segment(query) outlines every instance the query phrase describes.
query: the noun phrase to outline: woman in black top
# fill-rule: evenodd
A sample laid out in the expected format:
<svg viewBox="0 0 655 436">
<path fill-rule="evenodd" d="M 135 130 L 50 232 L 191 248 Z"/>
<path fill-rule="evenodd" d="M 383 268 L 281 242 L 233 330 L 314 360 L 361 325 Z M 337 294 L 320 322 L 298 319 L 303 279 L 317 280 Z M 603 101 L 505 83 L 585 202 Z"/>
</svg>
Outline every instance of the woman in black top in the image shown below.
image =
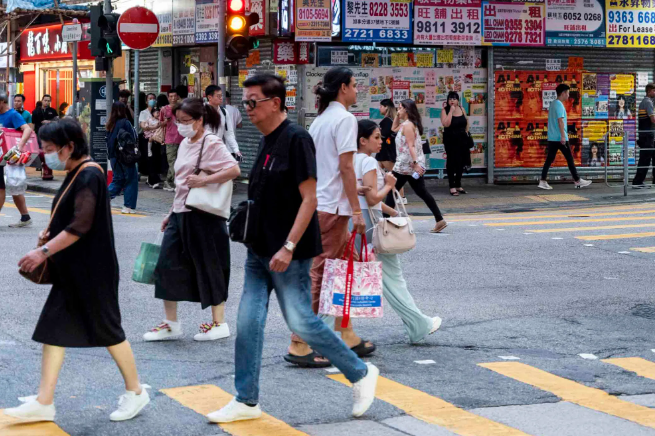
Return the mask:
<svg viewBox="0 0 655 436">
<path fill-rule="evenodd" d="M 392 100 L 390 99 L 385 99 L 380 102 L 380 112 L 385 118 L 379 123 L 382 137 L 382 148 L 380 152 L 376 154 L 376 159 L 385 170 L 392 171 L 394 165 L 396 161 L 396 149 L 395 142 L 396 132 L 392 130 L 393 121 L 396 116 L 397 111 Z"/>
<path fill-rule="evenodd" d="M 446 167 L 451 195 L 456 196 L 467 193 L 461 186 L 461 180 L 464 167 L 471 165 L 468 132 L 468 120 L 464 111 L 460 104 L 459 95 L 455 92 L 450 92 L 441 114 L 441 121 L 444 128 L 443 138 L 446 154 Z"/>
<path fill-rule="evenodd" d="M 53 211 L 48 234 L 39 236 L 49 240 L 43 247 L 32 250 L 19 261 L 21 270 L 31 272 L 48 258 L 48 268 L 53 285 L 34 332 L 33 340 L 43 344 L 42 371 L 40 388 L 37 396 L 23 398 L 24 404 L 16 408 L 4 410 L 5 414 L 27 421 L 53 421 L 55 416 L 54 391 L 65 354 L 65 347 L 87 348 L 94 347 L 106 347 L 123 375 L 127 392 L 121 396 L 118 409 L 109 416 L 112 421 L 132 419 L 150 401 L 148 393 L 139 382 L 133 353 L 122 328 L 118 297 L 119 271 L 115 247 L 110 205 L 105 177 L 101 168 L 90 159 L 85 135 L 77 121 L 66 118 L 43 126 L 40 131 L 40 137 L 47 161 L 56 169 L 66 170 L 68 174 L 53 202 Z"/>
</svg>

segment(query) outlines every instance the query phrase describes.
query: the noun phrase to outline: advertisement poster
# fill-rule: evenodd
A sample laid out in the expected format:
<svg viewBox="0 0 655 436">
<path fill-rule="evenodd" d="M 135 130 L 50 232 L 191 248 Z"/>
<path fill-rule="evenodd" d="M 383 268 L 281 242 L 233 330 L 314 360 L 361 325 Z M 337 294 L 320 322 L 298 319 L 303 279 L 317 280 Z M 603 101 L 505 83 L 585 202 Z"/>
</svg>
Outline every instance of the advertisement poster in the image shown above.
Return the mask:
<svg viewBox="0 0 655 436">
<path fill-rule="evenodd" d="M 648 1 L 606 0 L 607 30 L 607 47 L 630 47 L 651 49 L 655 47 L 655 2 Z"/>
<path fill-rule="evenodd" d="M 173 3 L 169 0 L 161 0 L 153 2 L 152 9 L 159 21 L 160 28 L 160 32 L 156 41 L 153 45 L 153 47 L 172 47 L 172 39 Z"/>
<path fill-rule="evenodd" d="M 196 0 L 195 25 L 195 43 L 211 43 L 218 42 L 218 33 L 219 29 L 218 22 L 219 5 L 218 0 Z"/>
<path fill-rule="evenodd" d="M 332 37 L 332 25 L 331 4 L 330 0 L 295 0 L 296 7 L 295 22 L 295 41 L 299 41 L 318 42 L 323 41 L 330 42 Z"/>
<path fill-rule="evenodd" d="M 605 33 L 605 0 L 546 0 L 546 46 L 558 46 L 605 47 L 606 42 Z"/>
<path fill-rule="evenodd" d="M 173 46 L 182 45 L 193 45 L 195 42 L 195 0 L 176 0 L 173 5 Z"/>
<path fill-rule="evenodd" d="M 582 146 L 582 165 L 589 167 L 605 167 L 605 137 L 608 131 L 608 123 L 605 121 L 583 121 L 582 124 L 583 133 Z"/>
<path fill-rule="evenodd" d="M 480 0 L 465 2 L 457 2 L 457 7 L 452 2 L 445 0 L 416 0 L 415 5 L 414 32 L 414 44 L 419 45 L 481 45 L 482 40 L 481 23 L 481 5 Z"/>
<path fill-rule="evenodd" d="M 412 3 L 404 0 L 344 0 L 345 9 L 343 13 L 343 32 L 342 41 L 347 42 L 387 42 L 412 43 L 411 25 L 412 19 Z"/>
<path fill-rule="evenodd" d="M 633 120 L 608 120 L 608 138 L 609 148 L 608 161 L 610 166 L 614 166 L 623 165 L 623 146 L 624 138 L 627 138 L 628 142 L 628 165 L 635 165 L 635 150 L 636 128 L 636 122 Z"/>
<path fill-rule="evenodd" d="M 636 113 L 635 75 L 627 74 L 620 75 L 611 74 L 610 79 L 609 106 L 609 119 L 636 119 Z"/>
<path fill-rule="evenodd" d="M 483 14 L 482 39 L 483 45 L 506 46 L 545 46 L 545 5 L 533 3 L 504 3 L 484 1 L 482 5 Z"/>
</svg>

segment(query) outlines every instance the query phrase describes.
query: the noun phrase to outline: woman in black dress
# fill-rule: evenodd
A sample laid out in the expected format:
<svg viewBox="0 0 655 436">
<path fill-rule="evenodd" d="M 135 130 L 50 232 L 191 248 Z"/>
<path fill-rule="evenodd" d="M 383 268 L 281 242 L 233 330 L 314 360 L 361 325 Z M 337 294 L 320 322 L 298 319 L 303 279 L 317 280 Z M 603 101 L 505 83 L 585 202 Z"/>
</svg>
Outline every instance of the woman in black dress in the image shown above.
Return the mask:
<svg viewBox="0 0 655 436">
<path fill-rule="evenodd" d="M 391 99 L 385 99 L 380 102 L 380 112 L 385 118 L 379 123 L 382 139 L 382 148 L 380 152 L 376 154 L 376 159 L 384 170 L 388 172 L 392 171 L 395 164 L 397 155 L 395 141 L 397 130 L 393 130 L 393 123 L 397 113 L 396 107 Z M 407 204 L 403 187 L 400 192 L 403 203 Z"/>
<path fill-rule="evenodd" d="M 124 379 L 127 392 L 120 397 L 118 409 L 109 416 L 112 421 L 121 421 L 133 418 L 150 401 L 148 393 L 139 382 L 133 353 L 122 328 L 118 297 L 119 271 L 115 248 L 110 206 L 105 177 L 101 168 L 90 159 L 86 137 L 77 121 L 68 118 L 42 126 L 39 133 L 49 166 L 55 170 L 66 170 L 68 174 L 53 202 L 53 213 L 48 234 L 40 236 L 49 240 L 43 247 L 32 250 L 20 260 L 19 265 L 23 271 L 31 271 L 49 258 L 49 271 L 53 285 L 34 332 L 33 340 L 43 344 L 41 381 L 38 395 L 23 398 L 24 404 L 18 407 L 4 410 L 5 414 L 27 421 L 53 421 L 55 416 L 54 391 L 67 347 L 81 348 L 106 347 L 118 366 Z"/>
<path fill-rule="evenodd" d="M 471 165 L 468 133 L 468 120 L 464 111 L 460 104 L 459 95 L 455 92 L 450 92 L 441 114 L 441 121 L 444 128 L 443 138 L 446 155 L 446 167 L 451 196 L 457 196 L 468 193 L 461 186 L 461 180 L 464 168 Z"/>
</svg>

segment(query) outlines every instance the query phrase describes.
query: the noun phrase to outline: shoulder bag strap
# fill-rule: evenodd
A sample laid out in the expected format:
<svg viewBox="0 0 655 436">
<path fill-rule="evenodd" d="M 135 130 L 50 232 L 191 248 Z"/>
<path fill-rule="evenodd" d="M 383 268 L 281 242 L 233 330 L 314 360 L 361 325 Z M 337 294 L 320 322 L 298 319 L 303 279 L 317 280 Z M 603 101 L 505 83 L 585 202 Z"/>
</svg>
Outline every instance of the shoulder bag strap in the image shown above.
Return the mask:
<svg viewBox="0 0 655 436">
<path fill-rule="evenodd" d="M 49 220 L 48 224 L 44 233 L 47 234 L 50 228 L 50 226 L 55 215 L 62 200 L 65 196 L 71 187 L 74 183 L 77 177 L 82 171 L 84 169 L 91 166 L 96 167 L 102 171 L 102 168 L 97 163 L 90 161 L 86 161 L 88 162 L 83 163 L 74 176 L 58 200 L 54 207 Z"/>
<path fill-rule="evenodd" d="M 228 129 L 227 116 L 226 109 L 222 107 L 220 107 L 222 113 L 224 117 L 223 119 L 226 132 Z"/>
<path fill-rule="evenodd" d="M 194 169 L 194 174 L 197 175 L 201 172 L 200 166 L 204 149 L 204 147 L 205 141 L 208 136 L 216 136 L 217 138 L 217 135 L 207 135 L 203 138 L 202 142 L 201 147 L 198 158 L 195 170 Z"/>
</svg>

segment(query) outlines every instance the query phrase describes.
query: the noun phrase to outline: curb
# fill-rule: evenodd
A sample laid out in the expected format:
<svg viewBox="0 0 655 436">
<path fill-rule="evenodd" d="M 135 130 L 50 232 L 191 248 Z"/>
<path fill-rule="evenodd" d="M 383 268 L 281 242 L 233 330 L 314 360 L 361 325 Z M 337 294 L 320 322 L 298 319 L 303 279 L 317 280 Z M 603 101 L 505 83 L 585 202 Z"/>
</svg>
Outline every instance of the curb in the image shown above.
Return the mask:
<svg viewBox="0 0 655 436">
<path fill-rule="evenodd" d="M 57 194 L 59 189 L 54 187 L 48 187 L 37 184 L 31 184 L 28 182 L 27 186 L 27 190 L 29 191 L 42 193 L 53 194 Z"/>
</svg>

